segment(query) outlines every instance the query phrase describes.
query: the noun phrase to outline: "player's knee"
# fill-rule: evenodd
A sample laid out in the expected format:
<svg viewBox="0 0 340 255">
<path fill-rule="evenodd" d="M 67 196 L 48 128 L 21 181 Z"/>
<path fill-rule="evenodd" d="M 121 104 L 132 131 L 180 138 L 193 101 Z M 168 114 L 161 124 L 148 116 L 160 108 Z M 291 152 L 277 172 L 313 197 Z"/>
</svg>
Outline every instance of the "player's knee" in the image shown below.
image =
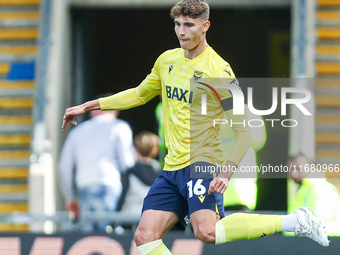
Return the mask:
<svg viewBox="0 0 340 255">
<path fill-rule="evenodd" d="M 152 231 L 138 227 L 135 232 L 134 236 L 134 240 L 135 240 L 137 246 L 139 246 L 153 241 L 158 239 L 153 235 Z"/>
<path fill-rule="evenodd" d="M 134 234 L 134 239 L 136 243 L 137 246 L 139 246 L 148 242 L 147 239 L 148 239 L 145 232 L 147 231 L 144 231 L 139 228 L 137 228 Z"/>
<path fill-rule="evenodd" d="M 215 234 L 213 229 L 201 228 L 197 228 L 194 232 L 195 235 L 197 239 L 198 239 L 205 243 L 210 243 L 214 244 L 215 242 Z"/>
</svg>

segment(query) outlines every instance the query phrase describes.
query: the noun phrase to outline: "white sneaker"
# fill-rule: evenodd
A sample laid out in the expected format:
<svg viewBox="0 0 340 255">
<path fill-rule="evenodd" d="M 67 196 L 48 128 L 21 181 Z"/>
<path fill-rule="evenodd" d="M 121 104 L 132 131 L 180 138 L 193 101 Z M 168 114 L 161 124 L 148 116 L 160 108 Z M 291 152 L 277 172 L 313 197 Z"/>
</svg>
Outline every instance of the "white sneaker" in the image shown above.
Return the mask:
<svg viewBox="0 0 340 255">
<path fill-rule="evenodd" d="M 298 221 L 295 227 L 295 235 L 298 236 L 305 236 L 315 241 L 321 245 L 325 247 L 329 246 L 329 242 L 328 237 L 324 230 L 324 226 L 322 225 L 321 221 L 316 218 L 315 217 L 309 209 L 308 207 L 303 207 L 298 209 L 293 212 L 297 217 Z"/>
</svg>

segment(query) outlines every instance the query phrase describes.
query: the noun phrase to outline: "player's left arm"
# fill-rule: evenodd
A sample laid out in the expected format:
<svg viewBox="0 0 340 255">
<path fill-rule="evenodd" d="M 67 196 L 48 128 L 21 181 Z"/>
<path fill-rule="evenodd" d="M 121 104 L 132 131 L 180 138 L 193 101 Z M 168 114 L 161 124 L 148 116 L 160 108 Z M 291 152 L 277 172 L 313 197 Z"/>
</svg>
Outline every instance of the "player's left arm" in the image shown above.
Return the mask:
<svg viewBox="0 0 340 255">
<path fill-rule="evenodd" d="M 231 127 L 233 131 L 235 134 L 235 141 L 232 149 L 231 154 L 228 160 L 232 162 L 237 166 L 235 167 L 239 166 L 239 165 L 247 151 L 250 145 L 252 140 L 251 131 L 248 124 L 247 120 L 246 115 L 234 115 L 232 110 L 226 112 L 227 120 L 228 118 L 229 123 L 232 123 Z"/>
<path fill-rule="evenodd" d="M 232 123 L 231 127 L 235 135 L 235 141 L 232 149 L 231 154 L 226 164 L 226 171 L 221 171 L 217 177 L 210 184 L 208 193 L 217 192 L 223 194 L 226 189 L 228 185 L 228 182 L 232 176 L 233 173 L 237 168 L 243 158 L 249 147 L 251 143 L 251 132 L 246 119 L 246 115 L 234 115 L 232 107 L 233 107 L 233 98 L 228 89 L 223 91 L 224 95 L 220 95 L 225 99 L 222 98 L 223 107 L 226 112 L 228 123 Z M 229 81 L 230 85 L 235 79 L 237 81 L 233 72 L 229 64 L 227 63 L 220 75 Z M 236 85 L 240 89 L 236 81 Z"/>
<path fill-rule="evenodd" d="M 229 123 L 233 123 L 232 128 L 235 134 L 235 141 L 232 149 L 231 154 L 226 164 L 225 171 L 221 171 L 218 175 L 210 184 L 209 190 L 209 194 L 215 191 L 221 194 L 227 189 L 228 183 L 234 172 L 237 168 L 243 158 L 249 147 L 251 143 L 251 132 L 249 127 L 247 123 L 245 115 L 234 115 L 232 110 L 225 112 Z"/>
</svg>

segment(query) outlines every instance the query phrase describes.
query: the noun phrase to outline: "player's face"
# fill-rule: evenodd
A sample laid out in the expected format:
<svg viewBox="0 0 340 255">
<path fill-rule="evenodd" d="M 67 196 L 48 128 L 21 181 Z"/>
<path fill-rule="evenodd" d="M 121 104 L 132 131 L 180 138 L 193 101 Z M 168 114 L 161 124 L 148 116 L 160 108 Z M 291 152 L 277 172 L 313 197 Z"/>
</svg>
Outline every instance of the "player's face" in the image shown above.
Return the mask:
<svg viewBox="0 0 340 255">
<path fill-rule="evenodd" d="M 192 50 L 197 47 L 197 46 L 205 37 L 205 33 L 207 30 L 207 23 L 208 21 L 203 22 L 203 21 L 199 19 L 195 19 L 185 16 L 182 15 L 177 17 L 174 20 L 175 26 L 175 30 L 177 37 L 179 40 L 181 47 L 182 48 L 186 50 Z"/>
</svg>

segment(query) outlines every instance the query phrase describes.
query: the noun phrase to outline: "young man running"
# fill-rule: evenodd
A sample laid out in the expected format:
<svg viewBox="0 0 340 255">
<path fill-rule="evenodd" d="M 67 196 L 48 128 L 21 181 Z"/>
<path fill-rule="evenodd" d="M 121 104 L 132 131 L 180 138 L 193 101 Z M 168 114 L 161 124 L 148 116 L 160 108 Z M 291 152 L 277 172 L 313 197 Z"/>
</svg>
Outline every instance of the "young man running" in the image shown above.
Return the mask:
<svg viewBox="0 0 340 255">
<path fill-rule="evenodd" d="M 232 152 L 226 164 L 228 170 L 237 167 L 249 146 L 251 140 L 249 128 L 243 124 L 244 119 L 243 115 L 233 115 L 232 102 L 232 96 L 228 89 L 219 90 L 218 97 L 221 105 L 208 101 L 209 118 L 200 118 L 201 122 L 198 128 L 193 128 L 193 117 L 200 115 L 201 100 L 203 92 L 214 88 L 208 84 L 203 83 L 201 78 L 219 78 L 227 80 L 236 80 L 230 65 L 220 57 L 207 43 L 206 34 L 210 26 L 208 4 L 202 0 L 183 0 L 175 5 L 171 10 L 171 16 L 174 20 L 176 35 L 180 43 L 181 48 L 170 50 L 160 55 L 151 72 L 138 87 L 121 92 L 111 96 L 66 109 L 61 130 L 65 130 L 67 122 L 76 125 L 74 117 L 91 110 L 99 109 L 103 110 L 116 109 L 124 110 L 144 104 L 159 94 L 162 96 L 166 145 L 168 153 L 165 159 L 164 171 L 155 181 L 144 201 L 141 219 L 135 234 L 135 241 L 141 254 L 172 254 L 161 240 L 168 230 L 175 225 L 184 229 L 187 222 L 187 216 L 190 216 L 195 236 L 205 243 L 219 244 L 242 239 L 253 239 L 283 231 L 293 231 L 297 234 L 306 236 L 324 246 L 328 246 L 329 241 L 323 229 L 321 222 L 316 219 L 307 208 L 301 208 L 286 216 L 247 214 L 237 213 L 224 218 L 222 193 L 226 190 L 233 171 L 221 171 L 216 178 L 199 178 L 191 176 L 190 168 L 203 162 L 209 165 L 221 165 L 224 161 L 219 132 L 219 125 L 212 125 L 211 119 L 222 119 L 225 112 L 229 121 L 233 121 L 233 128 L 236 138 Z M 203 87 L 194 91 L 190 85 L 193 82 Z"/>
</svg>

